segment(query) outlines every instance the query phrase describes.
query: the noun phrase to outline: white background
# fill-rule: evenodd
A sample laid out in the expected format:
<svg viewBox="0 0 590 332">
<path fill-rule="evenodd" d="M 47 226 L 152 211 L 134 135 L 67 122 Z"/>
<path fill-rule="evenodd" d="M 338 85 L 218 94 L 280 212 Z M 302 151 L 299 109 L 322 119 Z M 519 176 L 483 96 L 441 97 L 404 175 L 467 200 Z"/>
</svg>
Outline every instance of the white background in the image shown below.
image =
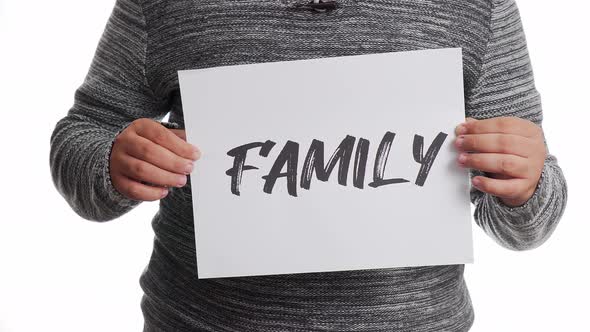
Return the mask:
<svg viewBox="0 0 590 332">
<path fill-rule="evenodd" d="M 0 331 L 141 331 L 142 317 L 139 305 L 141 294 L 138 279 L 149 258 L 153 233 L 149 224 L 157 208 L 157 203 L 144 203 L 121 219 L 102 224 L 86 221 L 77 216 L 53 187 L 49 170 L 49 139 L 55 124 L 71 107 L 75 90 L 83 80 L 113 5 L 114 0 L 92 1 L 34 1 L 0 0 L 0 109 L 5 118 L 0 130 L 2 187 L 0 201 Z M 589 105 L 588 101 L 590 69 L 586 45 L 590 29 L 586 21 L 590 6 L 587 2 L 568 0 L 559 1 L 517 0 L 521 11 L 538 88 L 542 94 L 544 109 L 544 125 L 550 151 L 556 155 L 568 181 L 569 199 L 565 215 L 552 237 L 542 247 L 526 252 L 514 252 L 501 248 L 474 225 L 475 264 L 466 266 L 466 278 L 475 308 L 475 323 L 472 331 L 589 331 L 588 310 L 590 267 L 588 262 L 590 225 L 586 188 L 590 183 L 587 172 Z"/>
</svg>

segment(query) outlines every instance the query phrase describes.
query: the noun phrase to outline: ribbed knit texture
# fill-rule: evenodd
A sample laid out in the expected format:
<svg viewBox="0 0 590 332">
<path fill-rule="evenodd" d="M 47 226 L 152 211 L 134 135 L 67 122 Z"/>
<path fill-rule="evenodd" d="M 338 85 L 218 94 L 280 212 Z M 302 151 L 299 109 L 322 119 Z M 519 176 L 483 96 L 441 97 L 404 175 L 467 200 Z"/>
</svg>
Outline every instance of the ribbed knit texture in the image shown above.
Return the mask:
<svg viewBox="0 0 590 332">
<path fill-rule="evenodd" d="M 542 125 L 541 101 L 535 85 L 519 13 L 513 0 L 340 0 L 338 9 L 322 13 L 295 7 L 306 0 L 203 0 L 199 1 L 117 0 L 85 80 L 76 92 L 73 106 L 65 117 L 58 122 L 51 137 L 50 168 L 56 187 L 73 209 L 84 219 L 106 221 L 120 217 L 141 202 L 124 197 L 113 188 L 109 175 L 108 157 L 116 133 L 137 118 L 161 119 L 170 111 L 170 126 L 184 126 L 177 74 L 178 70 L 238 64 L 449 47 L 463 47 L 466 116 L 480 119 L 501 116 L 518 116 Z M 141 305 L 145 318 L 145 331 L 468 331 L 475 317 L 463 277 L 464 265 L 439 266 L 197 280 L 190 181 L 186 187 L 171 190 L 152 221 L 155 234 L 153 255 L 139 282 L 145 292 Z M 501 245 L 514 250 L 530 249 L 541 245 L 554 230 L 567 202 L 566 182 L 555 157 L 549 153 L 546 159 L 542 178 L 533 197 L 523 206 L 510 208 L 495 197 L 471 188 L 471 199 L 475 206 L 474 221 Z M 293 98 L 300 98 L 314 87 L 302 86 L 300 91 L 293 91 Z"/>
</svg>

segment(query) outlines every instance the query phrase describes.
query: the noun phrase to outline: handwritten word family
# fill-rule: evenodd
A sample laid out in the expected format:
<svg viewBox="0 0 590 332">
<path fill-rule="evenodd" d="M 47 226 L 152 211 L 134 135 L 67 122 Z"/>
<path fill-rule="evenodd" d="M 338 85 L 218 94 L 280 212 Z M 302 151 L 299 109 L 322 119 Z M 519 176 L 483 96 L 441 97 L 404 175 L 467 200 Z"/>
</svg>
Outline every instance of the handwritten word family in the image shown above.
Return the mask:
<svg viewBox="0 0 590 332">
<path fill-rule="evenodd" d="M 369 153 L 370 141 L 364 138 L 347 135 L 340 143 L 326 163 L 324 163 L 325 157 L 324 142 L 316 139 L 312 140 L 299 174 L 298 165 L 300 147 L 299 143 L 289 140 L 285 144 L 275 160 L 267 175 L 261 176 L 264 181 L 263 191 L 271 195 L 278 179 L 286 178 L 287 191 L 289 195 L 296 197 L 298 187 L 309 191 L 314 174 L 318 181 L 327 182 L 337 165 L 337 180 L 340 185 L 347 186 L 350 166 L 353 162 L 352 183 L 353 187 L 364 189 Z M 233 166 L 225 172 L 231 179 L 230 189 L 232 194 L 240 196 L 240 187 L 245 171 L 259 169 L 255 166 L 246 164 L 246 159 L 248 152 L 254 149 L 258 149 L 258 155 L 262 157 L 268 157 L 272 149 L 276 146 L 276 142 L 268 140 L 264 142 L 253 142 L 236 147 L 228 151 L 227 155 L 233 158 Z M 424 154 L 424 136 L 414 135 L 412 151 L 414 161 L 420 165 L 414 184 L 420 186 L 424 185 L 438 153 L 449 134 L 439 132 Z M 373 164 L 372 181 L 366 185 L 372 188 L 376 188 L 387 185 L 411 182 L 403 178 L 386 178 L 385 169 L 396 134 L 388 131 L 384 135 L 376 151 Z"/>
</svg>

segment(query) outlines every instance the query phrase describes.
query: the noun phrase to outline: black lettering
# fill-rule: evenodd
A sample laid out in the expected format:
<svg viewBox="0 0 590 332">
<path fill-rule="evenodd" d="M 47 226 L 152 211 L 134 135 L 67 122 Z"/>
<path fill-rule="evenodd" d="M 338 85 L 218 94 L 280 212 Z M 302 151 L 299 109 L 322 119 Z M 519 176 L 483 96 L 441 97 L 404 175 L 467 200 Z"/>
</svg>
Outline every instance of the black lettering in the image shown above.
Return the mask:
<svg viewBox="0 0 590 332">
<path fill-rule="evenodd" d="M 433 163 L 442 145 L 446 139 L 447 135 L 446 133 L 440 132 L 433 141 L 425 155 L 423 153 L 424 138 L 419 135 L 414 135 L 413 148 L 413 152 L 414 158 L 417 163 L 421 164 L 421 167 L 417 176 L 415 184 L 423 187 Z"/>
<path fill-rule="evenodd" d="M 301 178 L 301 187 L 309 190 L 311 181 L 314 171 L 315 171 L 317 179 L 324 182 L 328 181 L 329 177 L 337 163 L 339 163 L 338 176 L 338 183 L 346 187 L 348 171 L 353 151 L 356 138 L 352 136 L 347 135 L 333 153 L 327 164 L 324 167 L 324 142 L 317 140 L 313 140 L 304 162 Z"/>
<path fill-rule="evenodd" d="M 370 142 L 363 138 L 359 138 L 356 149 L 354 166 L 353 173 L 353 184 L 356 188 L 363 189 L 365 176 Z"/>
<path fill-rule="evenodd" d="M 386 185 L 393 184 L 409 182 L 408 180 L 401 178 L 384 179 L 384 175 L 385 169 L 391 146 L 395 137 L 395 133 L 387 131 L 381 141 L 377 151 L 375 160 L 373 176 L 373 182 L 367 184 L 371 187 L 375 188 Z"/>
<path fill-rule="evenodd" d="M 297 170 L 298 160 L 299 144 L 292 141 L 287 141 L 287 142 L 275 161 L 268 175 L 261 177 L 266 180 L 262 191 L 268 194 L 271 194 L 277 179 L 281 177 L 287 177 L 287 187 L 289 195 L 297 197 L 296 187 L 297 185 Z M 282 170 L 285 164 L 287 165 L 287 171 L 282 174 Z"/>
<path fill-rule="evenodd" d="M 260 156 L 267 157 L 270 151 L 276 143 L 272 141 L 268 140 L 265 143 L 257 142 L 246 144 L 227 151 L 227 155 L 234 158 L 233 167 L 226 171 L 226 175 L 231 176 L 231 184 L 230 186 L 232 194 L 239 196 L 240 194 L 240 186 L 242 179 L 243 171 L 246 170 L 258 169 L 257 167 L 245 164 L 246 157 L 248 150 L 259 147 L 261 147 L 259 154 Z"/>
</svg>

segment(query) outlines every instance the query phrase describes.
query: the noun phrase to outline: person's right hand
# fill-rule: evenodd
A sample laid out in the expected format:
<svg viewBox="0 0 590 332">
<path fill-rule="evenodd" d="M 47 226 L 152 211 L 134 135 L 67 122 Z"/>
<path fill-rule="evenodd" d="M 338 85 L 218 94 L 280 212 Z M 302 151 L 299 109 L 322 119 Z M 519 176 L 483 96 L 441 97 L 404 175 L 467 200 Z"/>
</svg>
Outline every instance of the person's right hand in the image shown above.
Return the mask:
<svg viewBox="0 0 590 332">
<path fill-rule="evenodd" d="M 110 159 L 110 173 L 113 185 L 120 193 L 129 198 L 144 201 L 153 201 L 165 197 L 168 193 L 168 187 L 183 187 L 187 181 L 187 175 L 191 173 L 195 162 L 200 156 L 200 152 L 198 148 L 186 142 L 184 130 L 172 130 L 151 119 L 143 118 L 134 121 L 116 137 L 112 147 Z M 148 185 L 143 182 L 153 185 Z"/>
</svg>

